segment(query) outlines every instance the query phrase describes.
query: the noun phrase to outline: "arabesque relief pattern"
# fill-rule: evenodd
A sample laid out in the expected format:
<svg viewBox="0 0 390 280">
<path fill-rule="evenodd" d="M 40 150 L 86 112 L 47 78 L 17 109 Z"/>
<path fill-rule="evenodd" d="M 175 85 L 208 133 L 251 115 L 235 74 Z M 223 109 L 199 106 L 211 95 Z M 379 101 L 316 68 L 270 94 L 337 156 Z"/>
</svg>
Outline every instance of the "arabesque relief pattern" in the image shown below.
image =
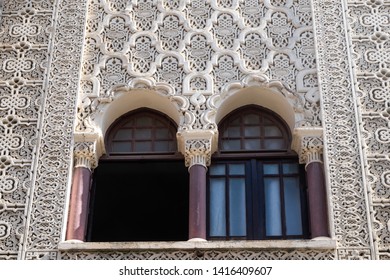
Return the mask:
<svg viewBox="0 0 390 280">
<path fill-rule="evenodd" d="M 77 132 L 94 132 L 93 115 L 100 110 L 101 106 L 115 99 L 116 89 L 132 83 L 132 79 L 140 78 L 149 80 L 151 84 L 168 84 L 174 88 L 174 96 L 166 96 L 178 104 L 184 116 L 184 122 L 179 129 L 216 129 L 211 116 L 215 111 L 214 96 L 221 93 L 227 85 L 242 81 L 248 76 L 264 76 L 271 80 L 280 81 L 289 90 L 295 93 L 301 100 L 303 117 L 296 126 L 320 126 L 319 99 L 310 0 L 266 1 L 253 0 L 243 1 L 232 0 L 228 1 L 183 0 L 179 1 L 147 1 L 89 0 L 88 15 L 82 74 L 81 91 L 79 102 Z"/>
<path fill-rule="evenodd" d="M 373 237 L 376 253 L 382 258 L 388 258 L 390 246 L 390 0 L 372 0 L 370 1 L 348 1 L 348 11 L 349 35 L 352 45 L 351 55 L 352 53 L 354 72 L 354 87 L 358 103 L 359 128 L 361 132 L 361 143 L 364 155 L 364 168 L 369 196 L 372 223 Z"/>
<path fill-rule="evenodd" d="M 20 254 L 23 250 L 28 224 L 27 225 L 30 201 L 34 195 L 35 177 L 35 171 L 37 167 L 37 151 L 41 130 L 42 112 L 45 100 L 48 79 L 47 75 L 53 30 L 53 24 L 52 20 L 54 9 L 53 1 L 18 1 L 2 1 L 2 8 L 0 34 L 0 146 L 0 259 L 10 259 L 23 258 Z M 39 219 L 39 215 L 34 218 Z"/>
<path fill-rule="evenodd" d="M 324 140 L 327 158 L 330 190 L 332 198 L 335 233 L 338 243 L 337 258 L 342 259 L 384 259 L 389 248 L 389 190 L 386 184 L 386 175 L 389 164 L 389 146 L 385 135 L 389 127 L 388 78 L 388 60 L 386 54 L 389 42 L 389 16 L 390 2 L 379 0 L 355 1 L 321 1 L 315 0 L 314 4 L 317 46 L 318 53 L 320 90 L 322 94 L 325 131 Z"/>
<path fill-rule="evenodd" d="M 227 83 L 259 76 L 278 81 L 300 101 L 303 116 L 297 126 L 324 127 L 324 144 L 330 196 L 332 224 L 338 247 L 337 253 L 309 250 L 285 252 L 205 252 L 204 258 L 301 259 L 389 259 L 390 226 L 389 123 L 389 60 L 385 51 L 389 48 L 389 0 L 238 0 L 214 1 L 92 0 L 86 1 L 64 0 L 14 0 L 4 2 L 0 32 L 0 250 L 0 259 L 37 259 L 194 258 L 194 252 L 73 252 L 58 252 L 57 246 L 63 233 L 65 208 L 72 166 L 73 130 L 76 121 L 76 132 L 93 132 L 91 117 L 102 104 L 113 101 L 116 87 L 130 88 L 136 78 L 152 81 L 151 85 L 168 84 L 173 87 L 171 101 L 179 100 L 187 129 L 208 129 L 213 125 L 207 115 L 215 109 L 211 100 L 224 91 Z M 323 108 L 320 113 L 320 93 Z M 313 33 L 312 9 L 315 29 Z"/>
<path fill-rule="evenodd" d="M 64 260 L 75 260 L 79 259 L 88 260 L 103 260 L 107 259 L 118 260 L 189 260 L 276 260 L 331 260 L 335 258 L 334 251 L 322 250 L 263 250 L 259 251 L 245 250 L 230 250 L 226 251 L 214 250 L 180 250 L 178 251 L 149 251 L 117 252 L 62 252 L 60 257 Z"/>
</svg>

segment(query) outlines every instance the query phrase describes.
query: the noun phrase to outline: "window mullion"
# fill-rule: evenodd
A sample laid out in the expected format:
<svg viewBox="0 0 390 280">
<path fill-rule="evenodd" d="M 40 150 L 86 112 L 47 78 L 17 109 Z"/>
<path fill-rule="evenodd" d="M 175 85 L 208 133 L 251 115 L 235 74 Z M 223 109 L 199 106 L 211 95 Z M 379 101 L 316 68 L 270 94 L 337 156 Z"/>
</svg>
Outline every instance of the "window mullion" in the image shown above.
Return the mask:
<svg viewBox="0 0 390 280">
<path fill-rule="evenodd" d="M 284 240 L 287 236 L 286 235 L 286 217 L 285 210 L 284 191 L 284 187 L 285 189 L 284 183 L 284 179 L 282 166 L 282 162 L 280 161 L 278 162 L 279 170 L 279 174 L 280 190 L 281 212 L 282 231 L 282 237 Z"/>
<path fill-rule="evenodd" d="M 258 223 L 260 219 L 258 211 L 258 191 L 256 187 L 258 185 L 256 165 L 256 160 L 251 160 L 246 162 L 246 170 L 248 170 L 248 174 L 246 174 L 246 178 L 247 178 L 246 182 L 247 198 L 247 226 L 249 235 L 247 239 L 259 239 L 258 228 Z"/>
<path fill-rule="evenodd" d="M 230 231 L 230 189 L 230 182 L 229 177 L 230 179 L 229 172 L 229 165 L 227 164 L 225 164 L 225 199 L 226 203 L 225 204 L 226 222 L 226 238 L 231 238 Z"/>
</svg>

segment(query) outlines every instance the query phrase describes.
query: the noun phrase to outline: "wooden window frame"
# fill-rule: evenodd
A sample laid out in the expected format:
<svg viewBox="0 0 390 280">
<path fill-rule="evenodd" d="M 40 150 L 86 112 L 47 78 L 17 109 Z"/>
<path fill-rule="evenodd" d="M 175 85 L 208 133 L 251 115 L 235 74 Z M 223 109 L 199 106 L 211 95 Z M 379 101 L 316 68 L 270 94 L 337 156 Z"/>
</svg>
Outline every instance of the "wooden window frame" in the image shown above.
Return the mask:
<svg viewBox="0 0 390 280">
<path fill-rule="evenodd" d="M 177 138 L 176 140 L 177 127 L 176 123 L 166 115 L 158 111 L 148 108 L 139 108 L 121 116 L 113 122 L 107 130 L 105 139 L 106 149 L 106 154 L 99 158 L 99 163 L 109 164 L 112 163 L 121 163 L 125 164 L 129 163 L 152 164 L 163 164 L 168 162 L 174 164 L 179 162 L 183 162 L 183 169 L 185 169 L 183 155 L 177 151 Z M 169 130 L 171 138 L 166 140 L 173 141 L 173 147 L 168 151 L 154 151 L 153 149 L 150 151 L 134 151 L 120 153 L 118 152 L 112 152 L 112 143 L 114 135 L 128 122 L 134 117 L 137 118 L 144 116 L 148 116 L 155 120 L 157 120 L 164 125 Z M 96 174 L 93 174 L 93 178 L 91 186 L 91 195 L 89 203 L 89 214 L 87 231 L 87 240 L 91 242 L 93 228 L 92 227 L 95 209 Z M 124 181 L 131 182 L 131 177 L 127 178 L 123 178 Z M 130 128 L 134 130 L 138 128 L 133 126 L 135 127 Z M 150 140 L 155 141 L 155 137 Z M 153 129 L 153 126 L 147 128 Z M 168 240 L 159 240 L 163 242 Z M 151 136 L 155 136 L 153 132 Z M 189 209 L 188 205 L 185 209 Z M 184 240 L 175 240 L 178 241 L 185 241 Z M 142 126 L 137 127 L 142 129 Z M 188 230 L 188 225 L 185 229 Z M 133 136 L 136 134 L 130 134 Z"/>
<path fill-rule="evenodd" d="M 210 177 L 214 177 L 208 173 L 207 177 L 207 238 L 211 240 L 234 240 L 238 239 L 255 240 L 305 239 L 310 237 L 308 218 L 308 214 L 305 173 L 304 167 L 299 164 L 299 172 L 293 175 L 299 179 L 302 228 L 302 235 L 287 235 L 286 230 L 285 205 L 284 201 L 283 178 L 292 176 L 286 176 L 281 169 L 283 163 L 294 163 L 298 164 L 298 159 L 296 153 L 291 150 L 290 145 L 292 137 L 290 131 L 286 122 L 273 112 L 263 107 L 252 105 L 248 105 L 235 110 L 220 121 L 220 133 L 219 150 L 212 156 L 212 164 L 220 164 L 245 163 L 246 175 L 246 227 L 247 233 L 245 237 L 229 237 L 229 220 L 228 209 L 229 205 L 228 196 L 228 190 L 225 191 L 226 198 L 226 236 L 216 237 L 210 235 Z M 253 113 L 266 116 L 270 120 L 274 122 L 282 132 L 286 145 L 283 149 L 273 150 L 244 150 L 243 143 L 246 139 L 243 135 L 244 125 L 240 123 L 240 132 L 241 150 L 224 150 L 222 146 L 224 138 L 223 137 L 224 132 L 229 126 L 229 122 L 244 114 L 249 114 Z M 266 236 L 265 215 L 265 209 L 264 178 L 269 177 L 259 173 L 264 163 L 278 163 L 279 173 L 274 176 L 279 178 L 280 186 L 282 234 L 279 236 Z M 225 183 L 229 175 L 225 174 Z"/>
<path fill-rule="evenodd" d="M 177 150 L 177 138 L 176 140 L 177 127 L 174 121 L 167 116 L 155 110 L 148 108 L 139 108 L 121 116 L 108 128 L 105 141 L 106 145 L 106 154 L 101 157 L 101 159 L 106 160 L 114 159 L 117 160 L 152 160 L 157 158 L 160 159 L 178 159 L 183 158 Z M 113 147 L 114 137 L 118 131 L 124 128 L 124 125 L 133 117 L 138 118 L 144 116 L 151 117 L 153 121 L 157 121 L 165 125 L 165 127 L 173 137 L 169 138 L 163 140 L 172 142 L 172 149 L 165 151 L 155 151 L 154 148 L 155 142 L 157 141 L 155 133 L 155 126 L 145 127 L 152 130 L 152 137 L 150 138 L 152 149 L 149 151 L 138 151 L 134 150 L 134 145 L 132 145 L 132 150 L 128 152 L 114 152 Z M 140 128 L 136 126 L 130 126 L 125 128 L 133 131 Z M 141 142 L 129 137 L 128 142 Z"/>
</svg>

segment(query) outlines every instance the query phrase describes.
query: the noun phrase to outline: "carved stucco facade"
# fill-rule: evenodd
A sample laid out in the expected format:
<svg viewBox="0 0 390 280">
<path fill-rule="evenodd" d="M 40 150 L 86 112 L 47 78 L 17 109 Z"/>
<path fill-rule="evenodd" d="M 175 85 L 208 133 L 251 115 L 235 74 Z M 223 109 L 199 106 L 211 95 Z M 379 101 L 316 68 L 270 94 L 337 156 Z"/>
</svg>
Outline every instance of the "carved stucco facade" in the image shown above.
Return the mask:
<svg viewBox="0 0 390 280">
<path fill-rule="evenodd" d="M 0 61 L 0 259 L 304 259 L 390 259 L 390 58 L 390 0 L 205 0 L 201 1 L 103 0 L 2 0 L 1 4 Z M 73 166 L 97 167 L 99 156 L 104 153 L 104 133 L 108 126 L 120 115 L 138 107 L 149 106 L 167 114 L 178 123 L 178 142 L 187 166 L 197 163 L 207 165 L 216 146 L 218 121 L 233 109 L 250 102 L 271 108 L 287 121 L 294 135 L 293 147 L 303 163 L 323 158 L 327 185 L 331 239 L 335 240 L 335 248 L 272 245 L 268 242 L 261 250 L 257 247 L 215 247 L 196 249 L 188 246 L 138 250 L 122 248 L 115 250 L 83 249 L 61 250 L 64 239 Z"/>
</svg>

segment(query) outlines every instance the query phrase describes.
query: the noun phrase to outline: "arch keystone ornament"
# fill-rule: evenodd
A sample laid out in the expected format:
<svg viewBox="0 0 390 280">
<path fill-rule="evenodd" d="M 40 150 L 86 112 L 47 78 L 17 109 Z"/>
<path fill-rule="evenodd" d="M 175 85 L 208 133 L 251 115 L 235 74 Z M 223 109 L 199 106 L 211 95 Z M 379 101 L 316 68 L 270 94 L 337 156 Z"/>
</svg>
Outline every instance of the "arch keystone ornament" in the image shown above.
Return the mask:
<svg viewBox="0 0 390 280">
<path fill-rule="evenodd" d="M 323 148 L 323 128 L 295 128 L 293 134 L 293 138 L 292 149 L 298 153 L 300 162 L 305 164 L 308 192 L 311 234 L 311 238 L 320 238 L 329 237 L 329 229 L 327 200 L 327 196 L 325 182 L 324 170 L 322 158 Z"/>
</svg>

